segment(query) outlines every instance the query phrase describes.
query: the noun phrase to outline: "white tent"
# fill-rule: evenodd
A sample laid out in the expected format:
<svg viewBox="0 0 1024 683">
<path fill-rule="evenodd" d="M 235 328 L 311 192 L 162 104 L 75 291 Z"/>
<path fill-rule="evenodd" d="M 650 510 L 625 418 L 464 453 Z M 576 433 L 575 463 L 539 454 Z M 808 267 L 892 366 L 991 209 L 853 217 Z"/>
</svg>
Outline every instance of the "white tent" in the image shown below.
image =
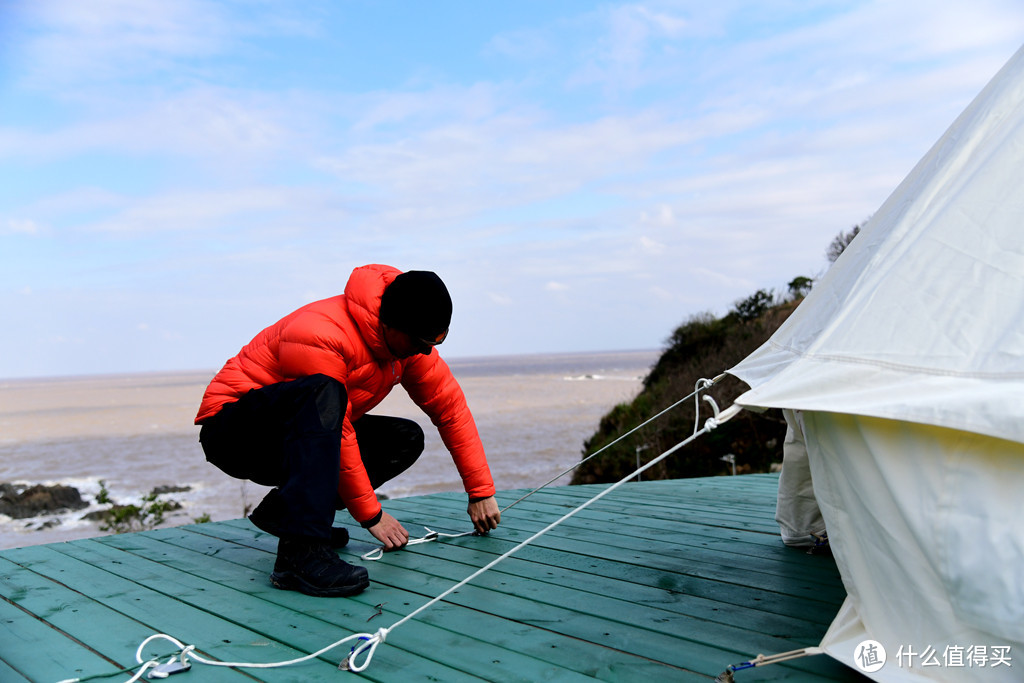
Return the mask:
<svg viewBox="0 0 1024 683">
<path fill-rule="evenodd" d="M 736 401 L 746 406 L 792 409 L 804 431 L 814 490 L 848 597 L 821 645 L 827 653 L 852 667 L 869 662 L 857 645 L 870 638 L 885 648 L 887 664 L 869 675 L 878 680 L 1024 681 L 1024 47 L 985 88 L 888 199 L 792 316 L 767 343 L 730 371 L 753 387 Z"/>
</svg>

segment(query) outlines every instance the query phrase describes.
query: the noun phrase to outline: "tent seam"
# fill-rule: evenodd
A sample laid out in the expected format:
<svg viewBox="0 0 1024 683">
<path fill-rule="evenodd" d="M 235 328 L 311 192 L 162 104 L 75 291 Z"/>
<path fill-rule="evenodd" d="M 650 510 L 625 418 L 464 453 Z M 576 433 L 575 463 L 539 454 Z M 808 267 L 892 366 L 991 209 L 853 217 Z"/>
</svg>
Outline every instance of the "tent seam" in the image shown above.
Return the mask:
<svg viewBox="0 0 1024 683">
<path fill-rule="evenodd" d="M 803 353 L 797 351 L 792 347 L 769 340 L 768 343 L 774 348 L 801 358 L 834 362 L 852 365 L 862 365 L 935 376 L 992 380 L 1024 380 L 1024 372 L 966 372 L 942 370 L 878 360 L 854 358 L 829 354 Z"/>
</svg>

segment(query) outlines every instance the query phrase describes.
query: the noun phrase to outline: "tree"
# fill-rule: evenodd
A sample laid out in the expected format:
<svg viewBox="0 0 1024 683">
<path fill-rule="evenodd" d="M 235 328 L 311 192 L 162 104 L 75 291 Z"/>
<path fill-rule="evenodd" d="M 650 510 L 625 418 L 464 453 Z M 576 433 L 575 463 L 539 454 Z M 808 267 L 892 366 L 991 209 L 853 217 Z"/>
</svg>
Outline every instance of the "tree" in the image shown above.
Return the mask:
<svg viewBox="0 0 1024 683">
<path fill-rule="evenodd" d="M 788 283 L 788 288 L 790 295 L 790 300 L 796 300 L 805 297 L 810 291 L 814 281 L 810 278 L 803 276 L 798 276 Z"/>
<path fill-rule="evenodd" d="M 751 296 L 736 303 L 734 308 L 734 312 L 741 321 L 751 321 L 757 319 L 772 307 L 774 303 L 774 293 L 770 290 L 760 289 Z"/>
<path fill-rule="evenodd" d="M 861 229 L 861 225 L 856 225 L 848 232 L 841 232 L 835 237 L 826 250 L 826 255 L 830 263 L 834 263 L 859 233 Z"/>
</svg>

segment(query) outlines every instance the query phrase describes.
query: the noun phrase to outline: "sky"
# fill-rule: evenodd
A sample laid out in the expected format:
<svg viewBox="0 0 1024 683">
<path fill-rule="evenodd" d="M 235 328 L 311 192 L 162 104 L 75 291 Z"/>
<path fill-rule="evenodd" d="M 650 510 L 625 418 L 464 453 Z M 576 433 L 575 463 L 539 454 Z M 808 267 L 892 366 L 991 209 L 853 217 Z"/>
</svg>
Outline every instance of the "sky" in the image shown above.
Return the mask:
<svg viewBox="0 0 1024 683">
<path fill-rule="evenodd" d="M 370 262 L 438 272 L 452 293 L 455 316 L 441 354 L 450 357 L 662 348 L 675 328 L 698 313 L 722 314 L 761 288 L 782 294 L 796 276 L 818 277 L 827 269 L 826 247 L 837 234 L 865 222 L 1022 43 L 1024 7 L 1018 0 L 942 1 L 731 0 L 428 2 L 224 0 L 0 0 L 0 378 L 216 369 L 262 329 L 307 302 L 340 294 L 352 269 Z"/>
</svg>

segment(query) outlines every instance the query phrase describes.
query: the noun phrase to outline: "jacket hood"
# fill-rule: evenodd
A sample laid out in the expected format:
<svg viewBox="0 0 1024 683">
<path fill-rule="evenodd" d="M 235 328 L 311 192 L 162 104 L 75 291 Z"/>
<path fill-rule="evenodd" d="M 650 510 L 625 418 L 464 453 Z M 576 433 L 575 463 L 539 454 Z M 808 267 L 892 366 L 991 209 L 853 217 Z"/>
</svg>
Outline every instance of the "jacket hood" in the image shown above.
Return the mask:
<svg viewBox="0 0 1024 683">
<path fill-rule="evenodd" d="M 379 359 L 392 359 L 393 357 L 384 340 L 380 318 L 381 298 L 386 287 L 402 272 L 398 268 L 380 264 L 371 264 L 355 268 L 349 278 L 344 291 L 347 309 L 359 332 L 375 357 Z"/>
</svg>

